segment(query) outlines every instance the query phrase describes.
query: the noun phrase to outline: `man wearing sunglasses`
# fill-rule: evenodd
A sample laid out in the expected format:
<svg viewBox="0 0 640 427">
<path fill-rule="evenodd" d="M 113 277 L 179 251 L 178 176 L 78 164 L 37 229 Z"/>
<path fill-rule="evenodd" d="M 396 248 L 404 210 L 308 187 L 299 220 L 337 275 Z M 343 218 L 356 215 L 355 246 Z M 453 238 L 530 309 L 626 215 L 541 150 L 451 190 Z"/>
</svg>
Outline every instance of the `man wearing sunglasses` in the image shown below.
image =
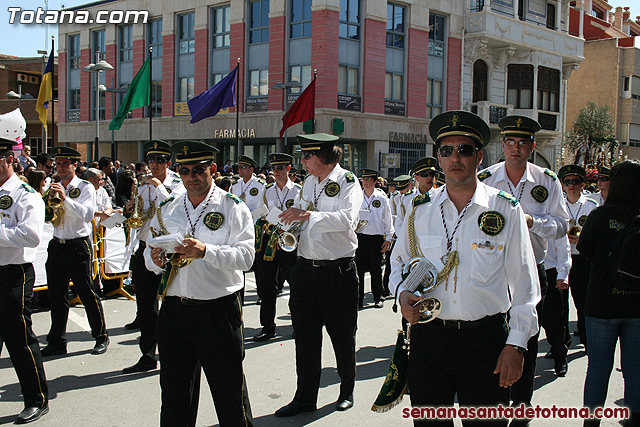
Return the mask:
<svg viewBox="0 0 640 427">
<path fill-rule="evenodd" d="M 547 287 L 546 273 L 544 264 L 547 248 L 547 239 L 557 239 L 567 234 L 568 215 L 563 198 L 560 182 L 552 171 L 528 162 L 536 146 L 535 135 L 541 128 L 538 122 L 526 116 L 513 115 L 502 118 L 499 122 L 502 136 L 502 145 L 505 161 L 491 166 L 478 174 L 479 179 L 484 183 L 513 195 L 520 203 L 525 214 L 538 269 L 542 299 L 538 307 L 539 318 L 541 316 Z M 512 399 L 515 405 L 522 403 L 530 406 L 534 387 L 538 342 L 538 333 L 528 343 L 522 379 L 512 388 Z M 528 425 L 527 420 L 512 423 L 513 426 Z"/>
<path fill-rule="evenodd" d="M 413 191 L 402 199 L 403 209 L 406 212 L 405 217 L 410 213 L 413 207 L 413 200 L 417 195 L 429 192 L 433 189 L 434 184 L 437 173 L 437 160 L 432 157 L 424 157 L 415 162 L 411 168 L 417 185 Z"/>
<path fill-rule="evenodd" d="M 171 267 L 165 252 L 159 248 L 146 247 L 144 254 L 147 267 L 155 273 L 168 275 L 173 268 L 176 275 L 168 285 L 157 323 L 157 335 L 160 363 L 160 383 L 162 391 L 161 426 L 195 425 L 200 379 L 200 365 L 207 377 L 220 425 L 237 426 L 253 426 L 243 367 L 244 356 L 240 291 L 243 287 L 243 271 L 250 267 L 254 259 L 254 228 L 249 209 L 238 198 L 214 185 L 212 178 L 216 171 L 216 164 L 212 162 L 218 150 L 200 141 L 186 140 L 175 143 L 171 148 L 187 193 L 173 195 L 159 205 L 159 212 L 152 218 L 151 225 L 156 231 L 164 228 L 170 233 L 188 233 L 181 244 L 173 249 L 180 258 L 192 259 L 191 263 L 181 268 Z"/>
<path fill-rule="evenodd" d="M 439 163 L 446 177 L 446 185 L 434 191 L 415 196 L 413 214 L 407 214 L 393 253 L 390 287 L 398 296 L 404 318 L 411 324 L 408 382 L 412 407 L 453 406 L 456 393 L 461 406 L 484 406 L 509 405 L 509 387 L 521 376 L 524 350 L 529 338 L 537 332 L 536 303 L 540 300 L 535 260 L 524 215 L 516 199 L 478 181 L 475 170 L 484 157 L 481 150 L 490 140 L 491 133 L 487 124 L 477 115 L 464 111 L 449 111 L 433 117 L 428 129 L 437 149 Z M 439 299 L 442 311 L 428 323 L 418 323 L 421 311 L 414 305 L 422 298 L 408 290 L 403 283 L 403 267 L 416 256 L 425 257 L 445 279 L 426 296 Z M 507 419 L 495 422 L 507 426 Z"/>
<path fill-rule="evenodd" d="M 69 308 L 69 281 L 73 282 L 75 292 L 80 296 L 86 312 L 92 335 L 96 342 L 91 354 L 104 354 L 107 350 L 109 341 L 103 308 L 99 297 L 92 285 L 92 252 L 89 234 L 92 230 L 92 222 L 96 207 L 96 192 L 92 184 L 77 177 L 75 173 L 80 154 L 77 150 L 67 147 L 54 147 L 50 151 L 56 161 L 56 172 L 62 181 L 52 183 L 49 191 L 55 191 L 63 203 L 63 211 L 57 212 L 63 219 L 54 228 L 53 237 L 48 246 L 48 256 L 45 266 L 47 275 L 48 295 L 51 307 L 51 326 L 47 338 L 48 345 L 42 349 L 42 356 L 61 355 L 67 354 L 67 343 L 66 330 Z"/>
<path fill-rule="evenodd" d="M 51 183 L 51 176 L 54 170 L 54 158 L 49 154 L 45 152 L 41 152 L 36 157 L 36 170 L 41 170 L 46 173 L 44 190 L 47 191 Z"/>
<path fill-rule="evenodd" d="M 403 221 L 408 212 L 404 204 L 405 197 L 412 197 L 414 192 L 413 184 L 413 178 L 408 175 L 400 175 L 393 180 L 396 182 L 397 194 L 391 201 L 392 205 L 395 205 L 395 209 L 394 228 L 396 232 L 402 228 Z"/>
<path fill-rule="evenodd" d="M 604 205 L 608 192 L 610 184 L 610 168 L 605 166 L 598 166 L 598 170 L 597 185 L 599 192 L 596 193 L 589 196 L 598 202 L 599 206 Z"/>
<path fill-rule="evenodd" d="M 571 252 L 572 264 L 569 276 L 569 285 L 578 317 L 578 328 L 580 342 L 587 348 L 584 307 L 590 270 L 590 264 L 585 258 L 581 257 L 576 247 L 580 232 L 586 221 L 589 214 L 598 206 L 598 202 L 583 194 L 586 178 L 586 172 L 584 168 L 578 165 L 565 165 L 558 172 L 566 197 L 566 206 L 570 217 L 568 237 L 571 244 Z"/>
<path fill-rule="evenodd" d="M 287 252 L 279 248 L 277 241 L 277 235 L 273 236 L 274 230 L 272 226 L 263 227 L 264 232 L 256 256 L 256 261 L 259 271 L 257 287 L 258 295 L 261 301 L 260 314 L 261 332 L 252 338 L 256 341 L 265 341 L 275 337 L 275 325 L 276 301 L 279 287 L 277 276 L 279 270 L 283 272 L 286 280 L 291 283 L 291 270 L 296 262 L 297 251 Z M 264 201 L 269 211 L 275 208 L 285 211 L 292 206 L 300 190 L 301 186 L 290 180 L 288 175 L 294 157 L 283 153 L 269 154 L 269 159 L 276 182 L 266 185 L 264 193 Z"/>
<path fill-rule="evenodd" d="M 341 380 L 340 391 L 335 407 L 339 411 L 349 410 L 353 405 L 353 393 L 355 385 L 355 334 L 357 322 L 358 280 L 354 258 L 358 242 L 355 231 L 358 221 L 358 215 L 363 198 L 361 188 L 355 175 L 339 166 L 344 151 L 335 145 L 339 137 L 322 133 L 296 136 L 302 151 L 302 164 L 309 173 L 293 206 L 280 215 L 281 220 L 285 225 L 300 220 L 302 228 L 299 238 L 297 263 L 294 268 L 289 305 L 295 334 L 297 377 L 297 389 L 292 402 L 276 411 L 274 416 L 281 417 L 293 416 L 301 412 L 315 412 L 321 376 L 322 328 L 324 324 L 330 337 L 336 357 L 339 375 Z"/>
<path fill-rule="evenodd" d="M 123 369 L 122 372 L 126 374 L 152 370 L 157 367 L 156 354 L 156 329 L 158 314 L 158 303 L 157 296 L 160 277 L 146 267 L 143 255 L 146 247 L 146 241 L 150 237 L 149 228 L 158 206 L 161 202 L 171 196 L 178 197 L 186 191 L 181 179 L 176 173 L 168 169 L 170 165 L 171 151 L 168 143 L 161 140 L 151 140 L 144 145 L 146 159 L 152 174 L 143 176 L 139 180 L 137 189 L 143 203 L 143 225 L 136 231 L 134 239 L 138 239 L 138 247 L 133 257 L 132 278 L 136 292 L 137 319 L 140 327 L 139 347 L 142 354 L 136 363 Z M 133 197 L 125 206 L 125 213 L 131 213 L 134 207 L 135 201 Z"/>
<path fill-rule="evenodd" d="M 368 169 L 363 169 L 361 173 L 363 187 L 363 200 L 360 210 L 360 220 L 356 232 L 358 240 L 358 247 L 356 251 L 356 262 L 359 280 L 359 295 L 358 308 L 364 308 L 364 298 L 365 272 L 369 271 L 371 275 L 371 288 L 375 308 L 383 308 L 383 291 L 381 266 L 383 253 L 387 253 L 390 249 L 394 233 L 393 222 L 389 200 L 382 190 L 375 188 L 375 184 L 379 175 L 378 170 Z"/>
</svg>

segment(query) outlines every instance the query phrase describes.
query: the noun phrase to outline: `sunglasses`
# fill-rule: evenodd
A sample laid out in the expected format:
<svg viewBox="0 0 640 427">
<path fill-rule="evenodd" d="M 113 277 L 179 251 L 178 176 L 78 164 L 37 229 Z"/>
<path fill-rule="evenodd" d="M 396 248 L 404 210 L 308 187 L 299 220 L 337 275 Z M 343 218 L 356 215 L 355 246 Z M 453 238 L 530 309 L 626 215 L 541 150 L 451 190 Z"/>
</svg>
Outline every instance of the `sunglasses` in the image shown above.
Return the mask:
<svg viewBox="0 0 640 427">
<path fill-rule="evenodd" d="M 436 176 L 436 172 L 434 171 L 430 171 L 426 172 L 422 172 L 415 174 L 419 177 L 425 178 L 430 177 L 434 177 Z"/>
<path fill-rule="evenodd" d="M 517 145 L 521 147 L 529 145 L 531 141 L 527 140 L 519 140 L 517 141 L 512 139 L 503 140 L 505 141 L 503 142 L 508 146 L 513 146 Z"/>
<path fill-rule="evenodd" d="M 201 175 L 206 171 L 207 167 L 203 166 L 198 166 L 191 169 L 184 167 L 178 169 L 178 172 L 180 176 L 187 176 L 191 174 L 197 175 Z"/>
<path fill-rule="evenodd" d="M 438 152 L 441 157 L 445 158 L 450 157 L 453 153 L 455 149 L 461 157 L 471 157 L 478 149 L 471 145 L 463 144 L 456 147 L 448 145 L 445 145 L 438 148 Z"/>
<path fill-rule="evenodd" d="M 302 158 L 306 160 L 307 160 L 316 154 L 315 153 L 314 151 L 305 151 L 303 152 L 302 153 Z"/>
<path fill-rule="evenodd" d="M 285 165 L 276 165 L 278 166 L 273 166 L 273 169 L 277 171 L 281 171 L 286 169 L 288 167 Z"/>
<path fill-rule="evenodd" d="M 582 180 L 578 178 L 573 178 L 575 179 L 567 179 L 563 180 L 563 183 L 565 186 L 578 185 L 582 183 Z"/>
<path fill-rule="evenodd" d="M 147 158 L 147 162 L 150 163 L 163 164 L 167 163 L 168 159 L 164 157 L 160 156 L 151 156 Z"/>
<path fill-rule="evenodd" d="M 244 169 L 242 170 L 249 168 L 250 166 L 243 165 L 239 165 L 238 168 L 240 169 Z"/>
<path fill-rule="evenodd" d="M 608 177 L 598 177 L 598 181 L 605 182 L 610 181 L 610 178 Z"/>
</svg>

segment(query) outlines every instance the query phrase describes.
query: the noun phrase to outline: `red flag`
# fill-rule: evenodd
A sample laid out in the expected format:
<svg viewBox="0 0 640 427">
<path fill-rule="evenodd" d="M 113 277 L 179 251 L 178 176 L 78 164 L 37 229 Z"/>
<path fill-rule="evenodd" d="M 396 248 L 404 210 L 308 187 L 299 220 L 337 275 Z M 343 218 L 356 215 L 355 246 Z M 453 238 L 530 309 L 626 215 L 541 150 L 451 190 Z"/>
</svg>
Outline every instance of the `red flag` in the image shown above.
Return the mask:
<svg viewBox="0 0 640 427">
<path fill-rule="evenodd" d="M 309 120 L 314 119 L 315 107 L 315 85 L 316 77 L 311 82 L 285 114 L 282 119 L 283 125 L 280 132 L 280 137 L 282 137 L 286 129 L 298 123 Z"/>
</svg>

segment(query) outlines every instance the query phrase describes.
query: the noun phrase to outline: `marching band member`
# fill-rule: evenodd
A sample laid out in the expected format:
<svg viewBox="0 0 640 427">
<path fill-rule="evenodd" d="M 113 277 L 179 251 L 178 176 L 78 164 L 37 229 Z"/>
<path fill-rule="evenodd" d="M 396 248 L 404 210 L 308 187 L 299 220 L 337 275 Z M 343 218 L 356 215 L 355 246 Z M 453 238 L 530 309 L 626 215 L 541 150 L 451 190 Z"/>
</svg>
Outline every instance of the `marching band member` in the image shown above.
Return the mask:
<svg viewBox="0 0 640 427">
<path fill-rule="evenodd" d="M 414 176 L 418 187 L 409 193 L 409 192 L 402 198 L 403 212 L 410 212 L 412 208 L 412 204 L 413 200 L 417 195 L 427 193 L 433 189 L 435 180 L 437 173 L 437 160 L 432 157 L 424 157 L 415 162 L 410 170 L 414 173 Z"/>
<path fill-rule="evenodd" d="M 536 146 L 535 135 L 541 128 L 538 122 L 526 116 L 513 115 L 502 118 L 499 122 L 499 126 L 502 131 L 502 146 L 505 156 L 505 161 L 491 166 L 479 173 L 478 177 L 483 183 L 512 194 L 520 203 L 524 211 L 536 259 L 542 298 L 537 310 L 540 322 L 542 320 L 544 301 L 547 287 L 546 274 L 544 263 L 547 247 L 547 239 L 558 239 L 566 234 L 568 217 L 562 194 L 562 189 L 555 173 L 547 169 L 542 168 L 528 161 Z M 523 403 L 530 406 L 534 387 L 538 342 L 538 333 L 529 340 L 525 357 L 525 362 L 522 377 L 512 388 L 512 399 L 515 404 Z M 528 419 L 512 423 L 514 427 L 518 425 L 528 425 Z"/>
<path fill-rule="evenodd" d="M 132 271 L 132 279 L 135 286 L 136 294 L 137 317 L 140 327 L 140 336 L 139 345 L 142 355 L 134 365 L 125 368 L 121 371 L 126 374 L 131 373 L 148 371 L 157 368 L 156 355 L 156 328 L 158 316 L 158 303 L 157 296 L 160 277 L 146 267 L 143 255 L 146 247 L 146 241 L 149 237 L 149 227 L 158 205 L 172 195 L 178 197 L 186 191 L 181 179 L 176 173 L 168 169 L 171 164 L 171 153 L 169 144 L 161 140 L 153 140 L 146 143 L 144 147 L 147 162 L 151 171 L 151 175 L 142 176 L 138 184 L 138 196 L 143 204 L 142 225 L 136 235 L 139 242 L 134 257 Z M 135 197 L 127 203 L 127 211 L 131 212 L 135 204 Z"/>
<path fill-rule="evenodd" d="M 296 250 L 288 251 L 283 250 L 278 244 L 277 234 L 272 227 L 265 227 L 259 250 L 256 255 L 256 261 L 259 271 L 257 286 L 258 295 L 261 301 L 260 314 L 261 332 L 252 338 L 256 341 L 264 341 L 275 337 L 275 325 L 276 302 L 279 287 L 277 277 L 280 268 L 287 281 L 291 283 L 291 270 L 296 261 L 297 255 Z M 284 211 L 293 205 L 294 201 L 300 190 L 301 186 L 290 180 L 288 175 L 293 159 L 289 154 L 276 153 L 269 156 L 269 161 L 272 167 L 276 182 L 266 186 L 264 193 L 264 202 L 270 212 L 274 207 Z"/>
<path fill-rule="evenodd" d="M 341 384 L 336 410 L 343 411 L 353 407 L 353 392 L 355 384 L 355 334 L 357 322 L 358 281 L 354 257 L 357 246 L 357 238 L 354 230 L 358 222 L 358 213 L 363 200 L 361 188 L 354 174 L 344 169 L 338 163 L 342 158 L 343 150 L 335 145 L 336 136 L 319 133 L 297 136 L 302 152 L 302 163 L 309 174 L 293 207 L 281 214 L 282 223 L 289 224 L 299 220 L 302 228 L 298 246 L 298 260 L 294 268 L 289 305 L 295 334 L 296 352 L 297 390 L 292 402 L 276 411 L 274 416 L 287 417 L 303 412 L 315 412 L 321 372 L 322 325 L 326 326 L 335 352 Z"/>
<path fill-rule="evenodd" d="M 11 147 L 17 142 L 5 139 L 3 134 L 0 145 L 0 228 L 0 336 L 7 348 L 19 381 L 24 402 L 25 408 L 18 416 L 15 423 L 22 424 L 37 420 L 48 411 L 48 388 L 37 337 L 32 330 L 31 307 L 35 277 L 33 264 L 42 234 L 45 220 L 45 209 L 41 196 L 28 185 L 23 183 L 14 173 L 12 164 L 16 161 Z"/>
<path fill-rule="evenodd" d="M 440 165 L 448 183 L 431 194 L 427 193 L 415 197 L 413 210 L 407 213 L 393 253 L 390 288 L 399 296 L 403 317 L 411 324 L 408 375 L 411 402 L 414 407 L 453 406 L 456 393 L 461 406 L 479 406 L 508 405 L 509 387 L 521 376 L 524 347 L 538 329 L 535 306 L 540 297 L 534 257 L 523 212 L 517 200 L 510 195 L 479 182 L 476 176 L 476 168 L 483 159 L 481 148 L 490 141 L 490 128 L 478 115 L 463 111 L 448 111 L 433 118 L 429 127 L 430 134 L 436 145 Z M 413 305 L 423 298 L 414 294 L 403 285 L 403 266 L 417 256 L 424 256 L 445 280 L 427 294 L 441 300 L 441 314 L 428 323 L 418 323 L 420 316 L 419 308 Z M 437 424 L 443 420 L 414 420 L 414 424 Z M 508 420 L 500 420 L 496 424 L 506 425 Z"/>
<path fill-rule="evenodd" d="M 67 343 L 66 330 L 69 308 L 69 280 L 73 282 L 75 292 L 80 296 L 86 312 L 92 335 L 96 342 L 91 354 L 101 354 L 106 353 L 109 343 L 103 308 L 99 297 L 92 285 L 92 254 L 90 236 L 96 205 L 96 194 L 94 186 L 87 181 L 81 180 L 76 176 L 75 172 L 80 156 L 79 152 L 69 147 L 54 147 L 49 151 L 56 161 L 56 172 L 62 181 L 52 183 L 48 193 L 54 192 L 62 201 L 62 207 L 56 213 L 61 220 L 54 225 L 53 238 L 48 245 L 48 256 L 45 267 L 47 275 L 48 293 L 51 309 L 51 327 L 47 337 L 48 344 L 42 351 L 42 356 L 62 355 L 67 353 Z"/>
<path fill-rule="evenodd" d="M 383 253 L 387 253 L 390 249 L 394 233 L 390 204 L 387 195 L 381 190 L 374 187 L 379 174 L 377 170 L 363 169 L 361 174 L 363 185 L 363 202 L 361 206 L 361 215 L 357 230 L 358 247 L 356 251 L 356 263 L 359 280 L 359 296 L 358 307 L 363 308 L 365 274 L 366 270 L 370 271 L 371 279 L 371 286 L 375 308 L 383 308 L 383 303 L 382 271 L 381 266 Z M 368 217 L 363 220 L 363 214 Z"/>
<path fill-rule="evenodd" d="M 216 170 L 214 155 L 218 150 L 199 141 L 186 140 L 174 144 L 171 148 L 187 193 L 174 195 L 161 203 L 151 223 L 154 230 L 170 233 L 186 233 L 183 244 L 174 249 L 178 257 L 187 263 L 181 269 L 167 263 L 167 255 L 159 248 L 146 248 L 144 254 L 147 268 L 154 273 L 165 273 L 164 291 L 166 296 L 159 313 L 157 328 L 157 337 L 160 360 L 160 382 L 162 393 L 161 426 L 176 426 L 195 425 L 195 414 L 191 412 L 192 398 L 198 399 L 200 364 L 207 377 L 220 425 L 237 426 L 249 426 L 253 424 L 242 364 L 244 356 L 242 324 L 242 310 L 239 293 L 244 284 L 242 271 L 249 268 L 254 260 L 254 228 L 249 209 L 240 199 L 216 187 L 212 177 Z"/>
<path fill-rule="evenodd" d="M 600 192 L 590 195 L 589 197 L 597 201 L 599 206 L 604 205 L 608 192 L 610 184 L 610 168 L 603 166 L 599 166 L 598 169 L 597 186 Z"/>
<path fill-rule="evenodd" d="M 413 192 L 413 178 L 408 175 L 402 175 L 395 178 L 394 180 L 397 184 L 397 194 L 394 201 L 393 199 L 391 204 L 395 203 L 396 207 L 396 216 L 394 222 L 394 230 L 401 230 L 404 218 L 407 213 L 406 208 L 403 203 L 405 197 L 411 197 Z"/>
</svg>

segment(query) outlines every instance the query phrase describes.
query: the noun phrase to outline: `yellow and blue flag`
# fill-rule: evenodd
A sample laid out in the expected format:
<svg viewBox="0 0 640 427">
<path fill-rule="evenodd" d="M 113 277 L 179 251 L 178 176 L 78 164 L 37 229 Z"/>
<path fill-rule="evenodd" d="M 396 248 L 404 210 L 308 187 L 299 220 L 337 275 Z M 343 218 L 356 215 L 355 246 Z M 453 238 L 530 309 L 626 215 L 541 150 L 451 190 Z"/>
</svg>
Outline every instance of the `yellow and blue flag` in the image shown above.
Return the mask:
<svg viewBox="0 0 640 427">
<path fill-rule="evenodd" d="M 52 46 L 52 49 L 45 70 L 43 74 L 35 109 L 37 112 L 40 120 L 45 128 L 47 128 L 47 112 L 49 101 L 52 101 L 53 78 L 54 66 L 54 51 Z"/>
</svg>

